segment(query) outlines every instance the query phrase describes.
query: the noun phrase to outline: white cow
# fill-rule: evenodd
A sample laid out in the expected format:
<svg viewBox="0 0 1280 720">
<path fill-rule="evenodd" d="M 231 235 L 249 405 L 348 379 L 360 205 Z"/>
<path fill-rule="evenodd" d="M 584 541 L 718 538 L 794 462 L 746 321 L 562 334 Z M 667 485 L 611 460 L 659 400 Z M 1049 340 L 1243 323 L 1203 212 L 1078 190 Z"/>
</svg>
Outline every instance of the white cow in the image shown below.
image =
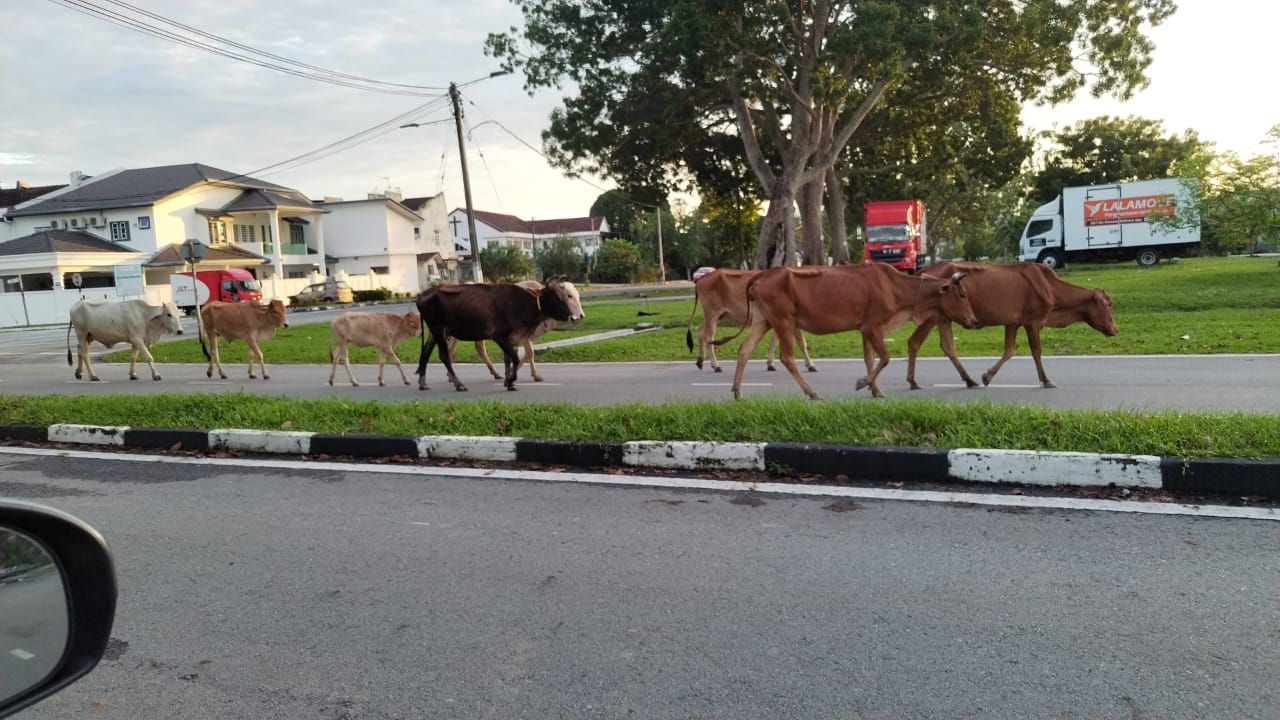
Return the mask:
<svg viewBox="0 0 1280 720">
<path fill-rule="evenodd" d="M 179 311 L 173 303 L 167 302 L 157 306 L 140 299 L 115 302 L 107 301 L 82 300 L 71 306 L 67 340 L 67 359 L 69 367 L 73 364 L 69 338 L 71 329 L 75 329 L 78 339 L 78 359 L 74 376 L 80 380 L 85 371 L 94 382 L 99 380 L 91 365 L 88 347 L 90 342 L 95 341 L 108 348 L 126 341 L 132 346 L 129 373 L 130 380 L 137 380 L 136 365 L 137 358 L 140 352 L 148 363 L 154 380 L 161 380 L 149 349 L 163 334 L 182 334 Z"/>
</svg>

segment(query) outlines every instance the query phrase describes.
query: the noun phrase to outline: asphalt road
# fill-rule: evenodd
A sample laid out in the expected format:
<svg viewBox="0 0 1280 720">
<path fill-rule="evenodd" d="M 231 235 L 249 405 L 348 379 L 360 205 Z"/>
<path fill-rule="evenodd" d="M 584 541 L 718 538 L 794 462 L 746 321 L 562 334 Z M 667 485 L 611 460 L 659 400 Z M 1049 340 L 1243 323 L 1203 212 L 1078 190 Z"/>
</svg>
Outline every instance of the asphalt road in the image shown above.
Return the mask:
<svg viewBox="0 0 1280 720">
<path fill-rule="evenodd" d="M 23 718 L 302 718 L 943 718 L 1162 718 L 1274 718 L 1280 691 L 1280 535 L 1274 522 L 1050 510 L 1008 512 L 973 506 L 826 499 L 443 477 L 428 467 L 410 476 L 367 465 L 335 471 L 300 462 L 273 470 L 247 460 L 236 466 L 0 455 L 0 494 L 35 499 L 77 514 L 103 532 L 115 554 L 122 596 L 107 660 L 78 684 L 24 713 Z"/>
</svg>

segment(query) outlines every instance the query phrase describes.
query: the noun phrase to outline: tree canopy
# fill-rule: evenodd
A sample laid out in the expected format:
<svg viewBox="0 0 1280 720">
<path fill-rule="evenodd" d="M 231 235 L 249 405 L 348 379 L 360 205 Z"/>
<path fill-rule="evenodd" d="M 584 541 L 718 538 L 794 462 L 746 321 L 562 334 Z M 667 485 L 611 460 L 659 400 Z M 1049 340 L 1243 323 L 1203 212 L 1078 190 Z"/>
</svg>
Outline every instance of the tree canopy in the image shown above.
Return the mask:
<svg viewBox="0 0 1280 720">
<path fill-rule="evenodd" d="M 525 27 L 490 36 L 487 50 L 511 70 L 523 70 L 529 92 L 571 81 L 576 92 L 568 94 L 543 137 L 556 163 L 572 171 L 590 170 L 612 178 L 624 186 L 650 188 L 658 195 L 683 184 L 733 170 L 721 157 L 729 148 L 749 169 L 770 209 L 761 227 L 755 258 L 756 265 L 775 264 L 795 252 L 793 213 L 800 188 L 825 182 L 850 144 L 865 145 L 859 134 L 870 115 L 895 102 L 895 89 L 918 84 L 980 85 L 986 90 L 976 94 L 1015 104 L 1031 100 L 1062 101 L 1087 86 L 1092 93 L 1125 97 L 1144 85 L 1152 48 L 1143 28 L 1163 22 L 1174 10 L 1173 0 L 1056 0 L 1051 2 L 926 0 L 787 0 L 771 3 L 712 0 L 512 0 L 523 12 Z"/>
</svg>

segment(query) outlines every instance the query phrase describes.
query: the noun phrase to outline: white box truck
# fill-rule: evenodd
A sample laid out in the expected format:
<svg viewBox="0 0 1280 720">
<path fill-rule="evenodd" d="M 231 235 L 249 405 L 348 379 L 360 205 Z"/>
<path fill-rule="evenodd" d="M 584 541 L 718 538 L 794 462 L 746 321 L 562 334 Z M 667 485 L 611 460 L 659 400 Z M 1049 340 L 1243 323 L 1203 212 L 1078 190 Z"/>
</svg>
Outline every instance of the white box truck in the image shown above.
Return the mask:
<svg viewBox="0 0 1280 720">
<path fill-rule="evenodd" d="M 1038 208 L 1028 222 L 1020 240 L 1019 261 L 1039 262 L 1053 268 L 1063 267 L 1070 260 L 1134 260 L 1143 267 L 1153 266 L 1163 257 L 1181 255 L 1197 247 L 1201 240 L 1199 223 L 1176 227 L 1150 223 L 1152 216 L 1171 216 L 1191 205 L 1192 199 L 1184 180 L 1175 177 L 1122 183 L 1065 188 L 1058 198 Z"/>
</svg>

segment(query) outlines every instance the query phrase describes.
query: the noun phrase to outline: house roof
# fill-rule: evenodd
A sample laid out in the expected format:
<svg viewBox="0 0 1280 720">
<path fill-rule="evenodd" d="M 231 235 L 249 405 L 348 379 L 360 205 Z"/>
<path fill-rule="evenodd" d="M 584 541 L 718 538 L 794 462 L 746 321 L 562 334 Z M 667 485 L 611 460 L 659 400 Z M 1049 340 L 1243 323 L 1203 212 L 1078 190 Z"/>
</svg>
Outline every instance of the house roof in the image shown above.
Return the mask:
<svg viewBox="0 0 1280 720">
<path fill-rule="evenodd" d="M 249 189 L 221 209 L 224 213 L 260 211 L 278 209 L 311 209 L 312 203 L 304 197 L 290 191 L 283 193 L 260 189 Z"/>
<path fill-rule="evenodd" d="M 42 231 L 0 243 L 0 256 L 14 256 L 53 253 L 64 253 L 113 252 L 130 254 L 136 251 L 83 231 L 58 229 Z"/>
<path fill-rule="evenodd" d="M 68 186 L 66 185 L 28 186 L 18 183 L 15 188 L 7 189 L 0 188 L 0 210 L 11 208 L 16 205 Z"/>
<path fill-rule="evenodd" d="M 290 200 L 290 206 L 309 206 L 310 202 L 300 193 L 288 188 L 198 163 L 132 169 L 128 169 L 98 178 L 48 199 L 7 213 L 11 217 L 150 206 L 160 199 L 200 183 L 225 181 L 229 186 L 262 189 Z"/>
<path fill-rule="evenodd" d="M 516 232 L 543 235 L 595 232 L 600 231 L 605 220 L 604 216 L 552 219 L 526 221 L 516 216 L 479 210 L 474 210 L 475 219 L 488 225 L 501 232 Z M 464 209 L 458 209 L 454 211 L 466 213 Z"/>
<path fill-rule="evenodd" d="M 262 264 L 269 262 L 265 257 L 251 251 L 232 245 L 216 245 L 207 247 L 206 253 L 200 264 L 221 263 L 241 267 Z M 146 267 L 174 267 L 186 265 L 179 252 L 179 248 L 182 243 L 172 243 L 161 248 L 143 263 Z"/>
<path fill-rule="evenodd" d="M 418 197 L 406 198 L 401 201 L 402 204 L 415 212 L 419 212 L 431 201 L 444 195 L 440 193 L 435 196 L 425 197 Z"/>
</svg>

